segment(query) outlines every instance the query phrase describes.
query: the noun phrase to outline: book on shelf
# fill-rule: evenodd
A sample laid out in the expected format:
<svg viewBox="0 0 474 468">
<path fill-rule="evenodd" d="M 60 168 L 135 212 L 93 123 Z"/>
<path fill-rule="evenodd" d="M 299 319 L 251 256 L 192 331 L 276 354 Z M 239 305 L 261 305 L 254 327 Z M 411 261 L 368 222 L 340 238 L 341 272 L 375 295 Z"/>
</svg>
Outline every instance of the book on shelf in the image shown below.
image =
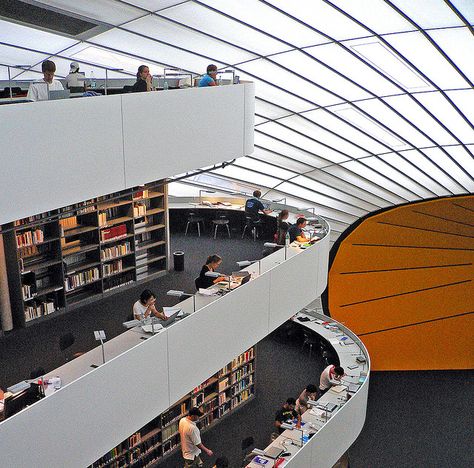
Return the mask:
<svg viewBox="0 0 474 468">
<path fill-rule="evenodd" d="M 127 234 L 127 227 L 124 223 L 119 225 L 110 227 L 110 228 L 105 229 L 101 230 L 100 234 L 101 238 L 101 241 L 105 241 L 113 239 L 119 239 L 125 237 Z"/>
<path fill-rule="evenodd" d="M 17 234 L 16 237 L 17 247 L 26 247 L 38 244 L 44 242 L 44 231 L 38 227 L 37 229 L 26 231 L 20 234 Z"/>
<path fill-rule="evenodd" d="M 140 217 L 144 217 L 146 214 L 146 205 L 145 205 L 141 203 L 138 203 L 134 205 L 133 210 L 133 216 L 136 218 Z"/>
<path fill-rule="evenodd" d="M 131 242 L 125 242 L 121 244 L 101 249 L 101 260 L 110 260 L 116 257 L 122 256 L 128 254 L 132 252 L 131 247 Z"/>
<path fill-rule="evenodd" d="M 100 279 L 99 272 L 99 268 L 92 268 L 92 269 L 80 272 L 67 277 L 65 280 L 65 289 L 67 292 L 73 290 L 78 287 L 82 286 Z"/>
</svg>

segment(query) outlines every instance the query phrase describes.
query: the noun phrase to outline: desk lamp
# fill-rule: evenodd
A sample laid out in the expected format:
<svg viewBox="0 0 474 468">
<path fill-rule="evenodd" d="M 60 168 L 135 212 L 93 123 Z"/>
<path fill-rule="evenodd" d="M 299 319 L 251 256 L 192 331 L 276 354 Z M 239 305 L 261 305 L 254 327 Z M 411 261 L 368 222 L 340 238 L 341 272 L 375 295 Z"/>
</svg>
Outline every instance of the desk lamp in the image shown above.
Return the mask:
<svg viewBox="0 0 474 468">
<path fill-rule="evenodd" d="M 294 425 L 290 423 L 287 423 L 283 422 L 280 427 L 284 429 L 293 430 L 297 430 L 301 432 L 301 438 L 300 443 L 301 441 L 301 448 L 304 444 L 304 432 L 302 428 L 298 428 Z"/>
<path fill-rule="evenodd" d="M 297 208 L 298 211 L 310 211 L 310 212 L 312 211 L 314 216 L 316 216 L 315 209 L 315 207 L 306 207 L 308 208 L 303 207 L 301 208 Z"/>
<path fill-rule="evenodd" d="M 193 299 L 193 312 L 197 311 L 196 310 L 196 301 L 195 303 L 196 298 L 195 294 L 187 293 L 183 291 L 177 290 L 168 290 L 166 294 L 169 296 L 182 297 L 192 297 Z"/>
<path fill-rule="evenodd" d="M 202 193 L 216 193 L 215 191 L 209 190 L 199 190 L 199 204 L 202 205 Z"/>
<path fill-rule="evenodd" d="M 97 330 L 99 331 L 94 331 L 95 340 L 98 341 L 100 341 L 102 350 L 102 356 L 103 364 L 105 364 L 105 357 L 104 342 L 106 339 L 105 331 L 103 330 Z"/>
<path fill-rule="evenodd" d="M 276 243 L 266 242 L 265 244 L 264 242 L 264 247 L 269 248 L 284 248 L 284 259 L 286 262 L 287 258 L 287 245 L 281 245 Z"/>
<path fill-rule="evenodd" d="M 272 200 L 272 202 L 276 203 L 281 202 L 285 202 L 283 203 L 286 207 L 287 203 L 287 199 L 286 197 L 282 197 L 281 199 Z"/>
<path fill-rule="evenodd" d="M 237 261 L 236 264 L 237 264 L 239 268 L 243 268 L 252 265 L 253 263 L 257 263 L 258 265 L 258 275 L 260 276 L 261 269 L 260 260 L 254 260 L 252 261 L 246 260 L 242 261 Z"/>
</svg>

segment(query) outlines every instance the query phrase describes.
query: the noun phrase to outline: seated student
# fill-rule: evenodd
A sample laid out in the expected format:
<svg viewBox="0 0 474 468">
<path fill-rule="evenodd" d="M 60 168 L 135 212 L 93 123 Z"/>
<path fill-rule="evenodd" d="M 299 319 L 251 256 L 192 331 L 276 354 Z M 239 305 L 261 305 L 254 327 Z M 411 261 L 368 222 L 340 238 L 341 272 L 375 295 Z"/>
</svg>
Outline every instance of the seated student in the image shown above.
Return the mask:
<svg viewBox="0 0 474 468">
<path fill-rule="evenodd" d="M 309 384 L 303 391 L 300 395 L 296 402 L 296 411 L 301 415 L 309 409 L 307 404 L 308 400 L 316 400 L 317 398 L 318 391 L 317 387 L 313 384 Z"/>
<path fill-rule="evenodd" d="M 141 92 L 152 91 L 152 75 L 150 74 L 149 67 L 145 65 L 141 65 L 138 69 L 136 76 L 137 76 L 137 81 L 132 87 L 132 92 Z"/>
<path fill-rule="evenodd" d="M 77 62 L 72 62 L 70 65 L 70 70 L 69 74 L 65 77 L 67 89 L 77 88 L 81 88 L 84 92 L 86 88 L 85 82 L 85 78 L 83 74 L 79 72 L 79 66 Z"/>
<path fill-rule="evenodd" d="M 262 202 L 258 199 L 261 197 L 261 191 L 256 189 L 253 193 L 253 198 L 248 199 L 245 204 L 245 211 L 246 215 L 251 217 L 255 221 L 260 220 L 258 215 L 260 211 L 265 214 L 270 214 L 271 210 L 266 209 Z"/>
<path fill-rule="evenodd" d="M 286 235 L 290 225 L 286 220 L 288 219 L 289 215 L 289 210 L 284 209 L 278 214 L 277 221 L 277 231 L 275 235 L 275 240 L 278 245 L 284 245 L 285 243 Z"/>
<path fill-rule="evenodd" d="M 138 299 L 133 306 L 134 319 L 142 321 L 147 318 L 152 314 L 156 317 L 162 320 L 166 320 L 165 314 L 157 311 L 155 306 L 156 298 L 153 292 L 148 289 L 146 289 L 141 293 L 139 301 Z"/>
<path fill-rule="evenodd" d="M 320 392 L 320 396 L 324 395 L 332 386 L 340 385 L 341 381 L 341 378 L 345 375 L 345 371 L 341 366 L 330 365 L 325 368 L 321 374 L 319 388 Z"/>
<path fill-rule="evenodd" d="M 297 219 L 296 224 L 291 226 L 288 230 L 288 232 L 290 239 L 290 243 L 294 242 L 295 240 L 298 242 L 305 243 L 303 242 L 308 242 L 309 240 L 305 235 L 303 231 L 303 229 L 306 225 L 306 219 L 302 217 L 301 217 Z"/>
<path fill-rule="evenodd" d="M 207 66 L 207 71 L 205 75 L 203 76 L 199 82 L 198 87 L 218 86 L 217 85 L 217 66 L 213 64 L 211 64 Z"/>
<path fill-rule="evenodd" d="M 54 79 L 54 75 L 56 70 L 56 66 L 54 62 L 50 60 L 43 61 L 41 66 L 43 74 L 43 79 L 37 82 L 32 83 L 29 87 L 27 95 L 27 99 L 33 101 L 43 101 L 49 99 L 49 91 L 59 91 L 64 90 L 62 83 L 59 81 Z"/>
<path fill-rule="evenodd" d="M 196 287 L 198 290 L 201 288 L 205 289 L 219 282 L 228 279 L 224 275 L 217 278 L 206 276 L 206 273 L 216 271 L 222 262 L 222 258 L 218 255 L 215 254 L 208 257 L 205 264 L 202 268 L 199 276 L 196 280 Z"/>
<path fill-rule="evenodd" d="M 276 412 L 275 419 L 275 426 L 280 434 L 284 432 L 285 429 L 281 428 L 281 424 L 288 421 L 292 422 L 295 419 L 297 419 L 297 427 L 300 427 L 301 423 L 301 416 L 297 413 L 295 409 L 296 401 L 294 398 L 288 398 L 285 403 L 280 410 Z"/>
</svg>

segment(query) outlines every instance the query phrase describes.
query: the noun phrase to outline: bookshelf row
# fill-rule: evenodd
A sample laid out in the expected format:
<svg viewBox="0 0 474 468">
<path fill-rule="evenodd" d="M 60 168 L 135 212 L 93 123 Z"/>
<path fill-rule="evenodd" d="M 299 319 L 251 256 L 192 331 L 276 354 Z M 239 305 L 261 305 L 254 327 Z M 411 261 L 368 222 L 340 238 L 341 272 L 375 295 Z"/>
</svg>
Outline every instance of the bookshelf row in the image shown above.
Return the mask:
<svg viewBox="0 0 474 468">
<path fill-rule="evenodd" d="M 198 424 L 202 432 L 209 429 L 220 422 L 223 418 L 239 408 L 255 395 L 255 362 L 256 354 L 254 346 L 248 350 L 182 398 L 171 407 L 153 419 L 146 425 L 92 464 L 89 468 L 147 467 L 158 463 L 179 448 L 180 444 L 178 428 L 180 419 L 188 414 L 191 407 L 195 406 L 199 407 L 204 415 Z M 221 387 L 222 378 L 231 382 L 233 375 L 235 378 L 232 384 Z M 244 377 L 239 380 L 238 376 Z"/>
<path fill-rule="evenodd" d="M 13 222 L 2 227 L 5 249 L 10 296 L 15 327 L 23 327 L 66 311 L 89 301 L 100 299 L 106 293 L 136 282 L 164 274 L 167 269 L 167 233 L 166 218 L 167 202 L 163 182 L 154 182 L 141 187 L 100 197 L 56 210 Z"/>
</svg>

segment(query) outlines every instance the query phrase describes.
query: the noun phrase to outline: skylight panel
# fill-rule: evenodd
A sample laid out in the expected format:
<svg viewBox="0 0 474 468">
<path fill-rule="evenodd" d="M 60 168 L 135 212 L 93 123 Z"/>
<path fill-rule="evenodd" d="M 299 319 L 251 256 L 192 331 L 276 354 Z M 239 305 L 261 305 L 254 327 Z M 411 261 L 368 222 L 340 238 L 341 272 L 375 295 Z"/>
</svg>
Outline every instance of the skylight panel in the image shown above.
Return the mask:
<svg viewBox="0 0 474 468">
<path fill-rule="evenodd" d="M 222 2 L 222 0 L 202 0 L 202 2 L 211 6 L 246 23 L 256 27 L 276 37 L 280 37 L 291 44 L 300 47 L 322 43 L 327 41 L 327 39 L 309 28 L 268 6 L 256 0 L 240 0 L 237 2 Z"/>
<path fill-rule="evenodd" d="M 378 140 L 393 148 L 400 148 L 407 145 L 402 140 L 392 133 L 387 130 L 381 125 L 370 118 L 359 110 L 351 106 L 339 106 L 332 109 L 331 110 L 343 119 L 351 123 L 358 128 L 372 136 Z"/>
<path fill-rule="evenodd" d="M 255 102 L 255 112 L 264 116 L 270 119 L 276 119 L 291 114 L 291 111 L 289 111 L 280 107 L 276 104 L 271 103 L 262 101 L 262 100 L 257 98 Z"/>
<path fill-rule="evenodd" d="M 454 6 L 464 17 L 467 21 L 468 23 L 473 24 L 474 24 L 474 9 L 472 6 L 472 0 L 450 0 L 451 2 Z"/>
<path fill-rule="evenodd" d="M 341 133 L 334 134 L 321 128 L 310 121 L 304 119 L 299 116 L 291 116 L 279 120 L 278 122 L 306 135 L 311 135 L 318 140 L 347 154 L 354 158 L 368 156 L 370 153 L 354 145 L 349 141 L 347 141 L 337 136 Z"/>
<path fill-rule="evenodd" d="M 454 144 L 458 143 L 437 121 L 432 118 L 414 101 L 408 96 L 404 95 L 405 96 L 399 96 L 384 98 L 385 101 L 404 116 L 408 118 L 418 128 L 433 139 L 436 143 L 441 145 Z"/>
<path fill-rule="evenodd" d="M 260 78 L 286 89 L 290 87 L 291 91 L 308 100 L 318 105 L 323 106 L 344 102 L 330 93 L 323 90 L 313 85 L 309 82 L 296 76 L 290 71 L 288 71 L 264 59 L 261 59 L 240 65 L 239 68 Z"/>
<path fill-rule="evenodd" d="M 368 34 L 367 30 L 341 14 L 331 6 L 322 2 L 316 2 L 313 0 L 301 0 L 297 1 L 279 0 L 270 0 L 269 2 L 277 7 L 307 24 L 337 40 L 341 40 L 364 36 Z"/>
<path fill-rule="evenodd" d="M 420 199 L 421 197 L 414 194 L 404 188 L 404 184 L 398 185 L 390 178 L 390 174 L 385 173 L 385 177 L 379 174 L 357 161 L 349 161 L 340 165 L 356 174 L 360 175 L 366 179 L 370 180 L 378 185 L 386 188 L 392 192 L 405 199 L 411 201 Z M 375 158 L 367 158 L 363 160 L 366 162 L 370 159 L 377 159 Z"/>
<path fill-rule="evenodd" d="M 35 65 L 34 70 L 41 72 L 41 66 L 35 64 L 39 64 L 49 57 L 46 55 L 6 46 L 0 44 L 0 63 L 7 65 L 27 65 L 31 66 Z M 11 78 L 26 79 L 24 70 L 20 68 L 14 68 L 10 68 Z M 0 67 L 1 79 L 8 80 L 8 68 L 6 67 Z M 35 73 L 32 78 L 34 79 L 38 79 L 42 78 L 41 74 L 37 75 Z"/>
<path fill-rule="evenodd" d="M 400 54 L 412 63 L 425 75 L 439 87 L 443 89 L 450 89 L 458 87 L 466 87 L 467 83 L 455 70 L 427 39 L 417 32 L 385 36 L 385 40 L 391 44 Z"/>
<path fill-rule="evenodd" d="M 254 153 L 252 154 L 252 158 L 271 163 L 279 166 L 280 167 L 300 174 L 311 170 L 313 166 L 310 166 L 299 161 L 290 158 L 285 155 L 279 155 L 272 151 L 265 149 L 266 148 L 255 147 Z"/>
<path fill-rule="evenodd" d="M 253 172 L 253 171 L 241 168 L 233 165 L 229 165 L 224 168 L 213 170 L 213 174 L 216 174 L 244 181 L 266 187 L 273 187 L 281 182 L 279 179 L 265 175 Z"/>
<path fill-rule="evenodd" d="M 379 185 L 374 178 L 368 180 L 362 177 L 362 173 L 360 172 L 356 173 L 346 167 L 335 165 L 325 168 L 321 171 L 338 177 L 349 183 L 374 194 L 379 197 L 384 199 L 395 205 L 406 202 L 407 200 L 401 196 L 397 196 L 394 192 L 393 194 L 386 185 Z M 359 164 L 356 169 L 360 170 L 363 166 Z M 379 180 L 385 180 L 384 178 L 379 176 Z"/>
<path fill-rule="evenodd" d="M 445 149 L 457 163 L 461 165 L 471 177 L 471 178 L 463 178 L 463 185 L 469 192 L 474 192 L 474 182 L 472 179 L 474 176 L 474 159 L 472 155 L 474 152 L 474 145 L 467 145 L 467 149 L 470 150 L 471 154 L 467 153 L 469 152 L 461 146 L 453 146 L 445 147 Z"/>
<path fill-rule="evenodd" d="M 157 39 L 188 50 L 195 51 L 228 63 L 235 63 L 256 58 L 257 56 L 244 51 L 240 49 L 221 42 L 208 35 L 198 33 L 155 16 L 148 16 L 127 24 L 125 28 L 143 35 Z"/>
<path fill-rule="evenodd" d="M 281 139 L 306 151 L 322 157 L 334 163 L 340 163 L 350 159 L 349 157 L 340 153 L 340 152 L 327 147 L 303 135 L 298 134 L 291 130 L 271 122 L 266 124 L 259 126 L 259 130 L 263 131 L 267 134 Z"/>
<path fill-rule="evenodd" d="M 128 0 L 126 2 L 137 6 L 151 11 L 155 11 L 167 8 L 179 4 L 183 2 L 183 0 Z"/>
<path fill-rule="evenodd" d="M 304 113 L 304 117 L 309 119 L 348 139 L 355 144 L 363 147 L 367 153 L 371 153 L 376 154 L 388 151 L 386 147 L 364 134 L 356 128 L 354 128 L 344 121 L 337 117 L 337 115 L 333 110 L 333 108 L 329 108 L 329 113 L 322 109 L 319 109 Z"/>
<path fill-rule="evenodd" d="M 332 0 L 333 3 L 353 17 L 379 34 L 383 34 L 404 31 L 412 30 L 413 26 L 386 3 L 382 1 L 366 0 L 358 0 L 357 2 L 344 0 Z"/>
<path fill-rule="evenodd" d="M 462 118 L 458 112 L 441 93 L 437 92 L 435 93 L 425 93 L 415 94 L 414 97 L 449 128 L 462 142 L 467 143 L 474 142 L 474 131 L 470 125 Z"/>
<path fill-rule="evenodd" d="M 416 23 L 422 28 L 430 28 L 454 26 L 462 24 L 459 19 L 446 4 L 444 1 L 436 0 L 392 0 L 392 3 L 401 10 Z"/>
<path fill-rule="evenodd" d="M 240 158 L 236 161 L 236 165 L 247 169 L 253 171 L 257 171 L 271 176 L 282 180 L 286 180 L 293 177 L 297 175 L 297 174 L 286 169 L 282 168 L 260 161 L 246 157 Z"/>
<path fill-rule="evenodd" d="M 406 121 L 392 111 L 380 101 L 371 100 L 358 103 L 358 106 L 368 114 L 368 115 L 376 117 L 378 121 L 393 133 L 397 139 L 401 140 L 405 139 L 409 142 L 404 145 L 399 144 L 393 145 L 394 149 L 398 150 L 407 148 L 411 145 L 419 147 L 422 146 L 429 146 L 433 144 L 429 139 L 425 137 L 415 128 L 410 123 L 410 116 L 403 116 L 409 119 Z"/>
<path fill-rule="evenodd" d="M 430 84 L 417 73 L 402 59 L 385 45 L 376 39 L 364 39 L 362 40 L 352 41 L 348 46 L 361 57 L 388 77 L 407 90 L 411 91 L 420 90 L 425 90 L 430 88 Z"/>
<path fill-rule="evenodd" d="M 257 54 L 264 55 L 284 51 L 290 48 L 281 42 L 255 30 L 250 28 L 205 7 L 191 2 L 187 2 L 160 12 L 160 15 L 186 24 L 204 32 L 212 37 L 224 39 L 236 45 L 252 51 Z"/>
<path fill-rule="evenodd" d="M 319 46 L 305 49 L 305 51 L 336 69 L 355 82 L 360 84 L 373 93 L 378 96 L 392 94 L 400 92 L 399 88 L 392 84 L 383 76 L 373 70 L 359 59 L 358 55 L 354 56 L 338 44 L 326 44 L 328 45 Z"/>
<path fill-rule="evenodd" d="M 447 91 L 446 94 L 452 99 L 455 104 L 467 118 L 471 123 L 474 123 L 474 89 L 468 89 L 470 90 L 465 90 Z M 468 142 L 470 143 L 474 143 L 474 139 Z"/>
<path fill-rule="evenodd" d="M 315 82 L 319 85 L 341 96 L 346 100 L 350 101 L 355 100 L 368 98 L 372 96 L 355 84 L 335 73 L 306 55 L 299 51 L 292 51 L 273 56 L 271 59 L 291 70 L 298 70 L 299 74 Z M 334 69 L 339 70 L 339 66 Z"/>
<path fill-rule="evenodd" d="M 443 50 L 461 71 L 472 81 L 474 81 L 474 62 L 471 57 L 474 57 L 474 42 L 472 33 L 465 27 L 465 28 L 428 31 L 428 33 L 432 38 Z M 472 7 L 474 11 L 474 1 Z"/>
<path fill-rule="evenodd" d="M 315 155 L 294 146 L 280 138 L 276 139 L 271 136 L 261 132 L 259 129 L 255 133 L 255 145 L 263 146 L 267 149 L 287 156 L 302 163 L 316 168 L 325 166 L 331 163 L 328 161 Z"/>
</svg>

